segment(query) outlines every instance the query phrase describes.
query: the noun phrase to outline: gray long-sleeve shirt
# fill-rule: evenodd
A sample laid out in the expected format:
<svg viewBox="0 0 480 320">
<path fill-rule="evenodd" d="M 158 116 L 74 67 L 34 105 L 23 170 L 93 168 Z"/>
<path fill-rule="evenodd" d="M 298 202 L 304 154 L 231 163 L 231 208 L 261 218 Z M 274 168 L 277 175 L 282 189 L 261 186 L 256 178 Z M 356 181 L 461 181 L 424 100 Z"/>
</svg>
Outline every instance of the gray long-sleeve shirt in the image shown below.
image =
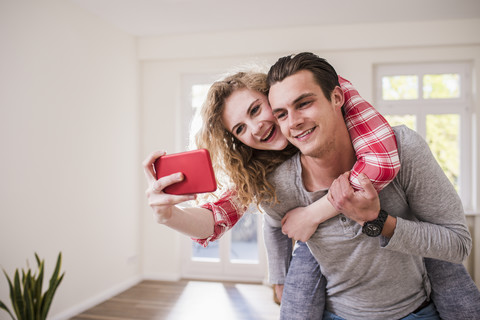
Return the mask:
<svg viewBox="0 0 480 320">
<path fill-rule="evenodd" d="M 398 146 L 401 168 L 396 178 L 379 193 L 382 208 L 397 219 L 395 233 L 390 240 L 383 237 L 373 238 L 363 235 L 360 225 L 341 214 L 321 224 L 307 243 L 327 280 L 327 310 L 347 319 L 391 319 L 404 317 L 418 307 L 430 295 L 430 286 L 422 257 L 429 257 L 460 263 L 471 251 L 471 238 L 467 228 L 462 204 L 455 190 L 433 157 L 426 143 L 418 134 L 404 126 L 394 128 Z M 280 221 L 289 210 L 301 206 L 307 206 L 326 194 L 327 190 L 308 192 L 302 182 L 300 157 L 298 154 L 283 164 L 271 175 L 270 180 L 275 185 L 279 204 L 261 204 L 265 211 L 264 232 L 269 261 L 270 279 L 271 283 L 283 283 L 290 254 L 288 250 L 290 240 L 281 233 Z"/>
</svg>

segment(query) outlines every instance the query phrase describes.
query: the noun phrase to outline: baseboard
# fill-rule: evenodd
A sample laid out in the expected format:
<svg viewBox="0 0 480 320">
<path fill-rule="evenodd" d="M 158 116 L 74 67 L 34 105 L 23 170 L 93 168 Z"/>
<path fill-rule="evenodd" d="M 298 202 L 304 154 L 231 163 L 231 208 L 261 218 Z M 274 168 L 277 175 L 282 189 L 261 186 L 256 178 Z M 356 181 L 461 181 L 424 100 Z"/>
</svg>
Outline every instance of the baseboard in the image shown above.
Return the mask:
<svg viewBox="0 0 480 320">
<path fill-rule="evenodd" d="M 166 281 L 179 281 L 181 278 L 180 274 L 167 274 L 169 275 L 161 274 L 144 274 L 143 276 L 143 280 L 147 280 Z"/>
<path fill-rule="evenodd" d="M 134 277 L 107 290 L 93 297 L 86 300 L 81 303 L 70 308 L 55 315 L 50 319 L 54 320 L 66 320 L 71 318 L 105 301 L 126 290 L 137 284 L 143 280 L 143 277 L 139 275 Z"/>
</svg>

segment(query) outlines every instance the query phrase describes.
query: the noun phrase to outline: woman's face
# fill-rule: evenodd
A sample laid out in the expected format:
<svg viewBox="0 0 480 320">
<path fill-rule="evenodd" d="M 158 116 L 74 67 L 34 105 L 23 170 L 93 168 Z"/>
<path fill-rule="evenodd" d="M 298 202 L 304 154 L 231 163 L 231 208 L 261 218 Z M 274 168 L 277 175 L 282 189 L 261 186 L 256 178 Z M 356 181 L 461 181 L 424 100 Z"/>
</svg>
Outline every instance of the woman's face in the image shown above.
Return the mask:
<svg viewBox="0 0 480 320">
<path fill-rule="evenodd" d="M 288 142 L 281 132 L 275 118 L 272 113 L 267 97 L 263 94 L 257 91 L 244 88 L 235 91 L 225 102 L 225 107 L 222 116 L 222 121 L 225 128 L 246 145 L 255 149 L 266 150 L 282 150 L 287 146 Z"/>
</svg>

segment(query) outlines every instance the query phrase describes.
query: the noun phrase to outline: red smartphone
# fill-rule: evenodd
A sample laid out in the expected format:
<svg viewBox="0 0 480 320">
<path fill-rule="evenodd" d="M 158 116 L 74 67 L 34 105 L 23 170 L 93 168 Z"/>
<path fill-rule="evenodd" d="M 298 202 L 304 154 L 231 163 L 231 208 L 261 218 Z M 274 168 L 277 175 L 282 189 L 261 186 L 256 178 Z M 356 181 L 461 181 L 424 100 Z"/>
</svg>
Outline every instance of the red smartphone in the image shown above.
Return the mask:
<svg viewBox="0 0 480 320">
<path fill-rule="evenodd" d="M 215 191 L 217 187 L 209 153 L 206 148 L 178 153 L 165 155 L 157 159 L 154 165 L 157 179 L 178 172 L 182 172 L 184 176 L 184 180 L 167 187 L 163 190 L 165 193 L 179 195 L 211 192 Z"/>
</svg>

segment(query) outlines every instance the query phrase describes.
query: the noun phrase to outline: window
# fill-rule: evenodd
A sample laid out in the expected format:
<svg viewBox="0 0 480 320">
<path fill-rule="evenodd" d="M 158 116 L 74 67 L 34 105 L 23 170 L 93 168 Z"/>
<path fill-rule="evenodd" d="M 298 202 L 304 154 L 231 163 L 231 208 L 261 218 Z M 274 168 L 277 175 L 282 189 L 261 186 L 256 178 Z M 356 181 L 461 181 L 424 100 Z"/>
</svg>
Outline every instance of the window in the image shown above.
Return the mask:
<svg viewBox="0 0 480 320">
<path fill-rule="evenodd" d="M 471 173 L 472 169 L 472 121 L 471 112 L 472 108 L 471 91 L 472 86 L 471 67 L 468 63 L 446 63 L 432 64 L 423 64 L 399 65 L 380 65 L 376 67 L 376 107 L 385 117 L 392 126 L 403 124 L 418 132 L 428 143 L 436 159 L 460 195 L 466 210 L 472 210 L 472 199 L 471 195 L 472 185 Z"/>
<path fill-rule="evenodd" d="M 186 237 L 184 244 L 182 273 L 184 277 L 193 278 L 203 278 L 223 280 L 240 280 L 263 281 L 266 270 L 266 259 L 263 245 L 261 239 L 261 217 L 256 211 L 256 206 L 252 205 L 249 209 L 235 226 L 219 240 L 212 242 L 205 248 Z M 184 106 L 182 114 L 185 120 L 183 132 L 187 133 L 182 139 L 189 149 L 196 149 L 194 137 L 202 124 L 200 113 L 201 108 L 211 84 L 217 77 L 201 75 L 197 76 L 184 76 L 183 92 L 185 92 Z"/>
</svg>

